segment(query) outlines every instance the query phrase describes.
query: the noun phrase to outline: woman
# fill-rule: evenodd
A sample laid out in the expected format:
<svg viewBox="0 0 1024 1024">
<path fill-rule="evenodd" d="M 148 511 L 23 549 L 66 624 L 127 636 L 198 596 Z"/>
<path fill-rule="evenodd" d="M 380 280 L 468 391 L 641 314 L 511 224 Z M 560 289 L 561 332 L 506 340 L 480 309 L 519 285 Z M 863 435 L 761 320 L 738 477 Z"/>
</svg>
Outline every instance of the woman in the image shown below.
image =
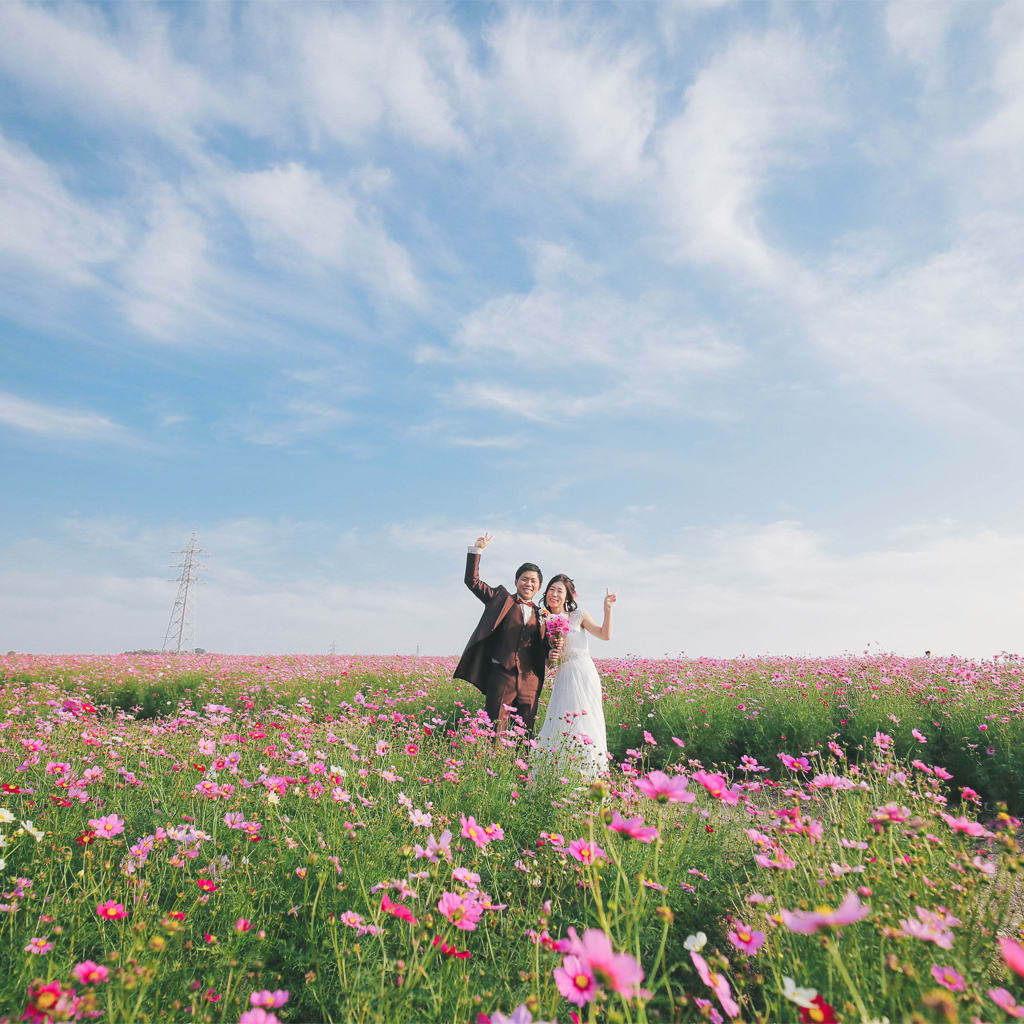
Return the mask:
<svg viewBox="0 0 1024 1024">
<path fill-rule="evenodd" d="M 599 628 L 587 612 L 578 609 L 574 583 L 566 574 L 558 574 L 550 581 L 544 594 L 542 611 L 548 616 L 563 615 L 569 619 L 570 629 L 565 639 L 555 677 L 544 723 L 536 742 L 539 755 L 554 757 L 563 773 L 574 768 L 587 777 L 594 778 L 606 771 L 608 753 L 600 678 L 590 653 L 588 633 L 603 640 L 610 640 L 612 611 L 617 595 L 606 590 L 604 601 L 604 620 Z"/>
</svg>

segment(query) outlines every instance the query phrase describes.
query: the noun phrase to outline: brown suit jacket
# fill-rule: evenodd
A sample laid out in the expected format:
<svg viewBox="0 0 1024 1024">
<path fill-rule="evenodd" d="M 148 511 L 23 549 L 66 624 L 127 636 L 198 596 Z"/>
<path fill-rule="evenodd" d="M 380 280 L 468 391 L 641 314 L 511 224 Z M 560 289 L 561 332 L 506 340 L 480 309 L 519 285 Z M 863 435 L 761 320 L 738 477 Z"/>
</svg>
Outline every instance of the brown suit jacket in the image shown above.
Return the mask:
<svg viewBox="0 0 1024 1024">
<path fill-rule="evenodd" d="M 487 679 L 493 667 L 487 654 L 487 641 L 501 622 L 516 605 L 515 597 L 503 586 L 493 588 L 478 578 L 480 554 L 470 552 L 467 556 L 465 580 L 467 586 L 486 606 L 454 673 L 454 677 L 469 682 L 484 694 L 488 692 Z M 536 676 L 538 697 L 543 684 L 547 644 L 542 644 L 535 665 L 521 665 L 523 677 Z M 541 636 L 544 637 L 544 622 L 540 620 Z"/>
</svg>

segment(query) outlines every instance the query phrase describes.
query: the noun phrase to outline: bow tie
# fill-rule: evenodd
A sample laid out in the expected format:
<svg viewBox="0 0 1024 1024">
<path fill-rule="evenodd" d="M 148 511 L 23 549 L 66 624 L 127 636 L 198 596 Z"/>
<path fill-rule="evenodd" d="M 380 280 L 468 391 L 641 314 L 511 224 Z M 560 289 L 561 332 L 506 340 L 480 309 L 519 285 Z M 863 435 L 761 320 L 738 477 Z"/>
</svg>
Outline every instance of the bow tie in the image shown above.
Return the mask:
<svg viewBox="0 0 1024 1024">
<path fill-rule="evenodd" d="M 517 604 L 533 607 L 532 602 L 526 600 L 517 595 L 515 599 Z"/>
</svg>

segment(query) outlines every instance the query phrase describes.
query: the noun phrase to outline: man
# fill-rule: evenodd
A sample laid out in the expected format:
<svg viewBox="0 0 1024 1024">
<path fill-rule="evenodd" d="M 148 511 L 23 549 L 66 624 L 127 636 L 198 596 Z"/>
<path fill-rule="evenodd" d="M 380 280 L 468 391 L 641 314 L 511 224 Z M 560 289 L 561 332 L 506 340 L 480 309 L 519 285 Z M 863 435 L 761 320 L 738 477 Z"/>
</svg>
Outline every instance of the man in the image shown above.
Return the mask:
<svg viewBox="0 0 1024 1024">
<path fill-rule="evenodd" d="M 493 538 L 486 532 L 468 551 L 465 575 L 465 584 L 486 605 L 453 676 L 471 683 L 486 696 L 486 712 L 500 734 L 506 731 L 510 705 L 522 719 L 528 734 L 532 736 L 549 648 L 538 609 L 533 603 L 533 597 L 540 592 L 542 573 L 534 563 L 524 563 L 516 572 L 514 596 L 503 585 L 493 588 L 479 579 L 479 565 L 481 552 Z"/>
</svg>

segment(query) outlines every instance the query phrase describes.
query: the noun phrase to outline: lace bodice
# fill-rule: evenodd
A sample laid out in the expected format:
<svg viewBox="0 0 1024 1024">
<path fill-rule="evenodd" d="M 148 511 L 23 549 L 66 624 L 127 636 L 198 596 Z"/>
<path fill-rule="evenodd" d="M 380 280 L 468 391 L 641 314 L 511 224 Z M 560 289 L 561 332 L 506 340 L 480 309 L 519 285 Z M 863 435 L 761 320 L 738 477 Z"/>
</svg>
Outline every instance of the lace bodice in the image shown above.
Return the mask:
<svg viewBox="0 0 1024 1024">
<path fill-rule="evenodd" d="M 583 655 L 589 656 L 589 634 L 582 628 L 581 623 L 583 610 L 578 608 L 574 611 L 569 613 L 568 617 L 570 622 L 571 628 L 566 638 L 565 658 L 569 659 Z"/>
</svg>

